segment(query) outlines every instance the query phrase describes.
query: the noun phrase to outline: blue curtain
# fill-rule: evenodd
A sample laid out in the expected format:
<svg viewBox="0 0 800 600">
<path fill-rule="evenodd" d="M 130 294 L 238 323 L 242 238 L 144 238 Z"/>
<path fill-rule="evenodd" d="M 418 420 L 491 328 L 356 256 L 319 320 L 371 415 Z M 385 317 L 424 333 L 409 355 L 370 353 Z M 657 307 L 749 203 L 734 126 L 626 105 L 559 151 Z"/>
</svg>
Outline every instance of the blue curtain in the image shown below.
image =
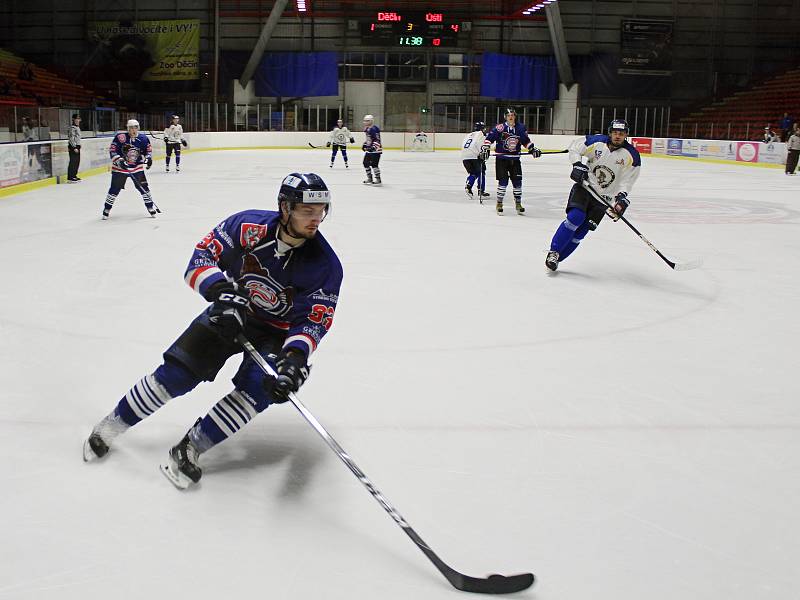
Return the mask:
<svg viewBox="0 0 800 600">
<path fill-rule="evenodd" d="M 557 100 L 558 82 L 558 74 L 555 56 L 527 56 L 487 53 L 483 53 L 480 95 L 511 100 Z"/>
<path fill-rule="evenodd" d="M 296 97 L 317 96 L 338 96 L 338 64 L 336 52 L 296 52 L 264 54 L 255 74 L 255 88 L 257 96 Z"/>
</svg>

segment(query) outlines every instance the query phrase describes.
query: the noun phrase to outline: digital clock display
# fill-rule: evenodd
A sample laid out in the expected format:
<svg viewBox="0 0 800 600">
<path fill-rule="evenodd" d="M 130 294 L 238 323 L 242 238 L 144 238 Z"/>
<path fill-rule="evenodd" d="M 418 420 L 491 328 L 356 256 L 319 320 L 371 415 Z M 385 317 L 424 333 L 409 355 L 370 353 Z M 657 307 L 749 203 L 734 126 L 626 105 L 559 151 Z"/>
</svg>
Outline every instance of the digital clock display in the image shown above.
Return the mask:
<svg viewBox="0 0 800 600">
<path fill-rule="evenodd" d="M 447 15 L 437 12 L 411 13 L 383 10 L 375 13 L 372 19 L 361 23 L 362 40 L 365 44 L 380 45 L 385 46 L 389 45 L 409 47 L 429 47 L 452 46 L 456 45 L 461 28 L 461 24 L 453 19 L 448 19 Z"/>
</svg>

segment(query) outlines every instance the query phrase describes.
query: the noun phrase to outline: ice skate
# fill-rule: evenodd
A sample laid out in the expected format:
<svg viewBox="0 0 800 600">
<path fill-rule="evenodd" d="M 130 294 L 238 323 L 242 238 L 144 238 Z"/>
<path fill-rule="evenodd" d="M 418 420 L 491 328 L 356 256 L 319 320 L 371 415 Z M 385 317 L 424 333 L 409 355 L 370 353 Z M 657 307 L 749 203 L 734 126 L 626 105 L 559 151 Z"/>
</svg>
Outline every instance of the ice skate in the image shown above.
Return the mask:
<svg viewBox="0 0 800 600">
<path fill-rule="evenodd" d="M 559 262 L 559 252 L 552 250 L 547 253 L 545 261 L 545 265 L 549 273 L 553 273 L 557 270 Z"/>
<path fill-rule="evenodd" d="M 496 211 L 498 215 L 502 216 L 503 214 L 503 203 L 500 201 L 499 200 L 496 204 Z"/>
<path fill-rule="evenodd" d="M 83 445 L 83 458 L 84 462 L 90 462 L 102 458 L 107 454 L 114 439 L 130 427 L 114 412 L 98 423 L 93 429 L 90 435 Z"/>
<path fill-rule="evenodd" d="M 464 191 L 465 191 L 465 195 L 468 200 L 472 200 L 474 199 L 474 195 L 472 190 L 469 186 L 465 186 Z"/>
<path fill-rule="evenodd" d="M 200 481 L 202 475 L 202 471 L 198 464 L 199 454 L 197 449 L 191 441 L 187 433 L 181 441 L 169 451 L 168 458 L 166 462 L 160 465 L 161 472 L 179 489 L 184 490 Z"/>
<path fill-rule="evenodd" d="M 520 201 L 516 201 L 515 204 L 515 209 L 518 215 L 522 215 L 525 213 L 525 209 L 522 205 Z"/>
</svg>

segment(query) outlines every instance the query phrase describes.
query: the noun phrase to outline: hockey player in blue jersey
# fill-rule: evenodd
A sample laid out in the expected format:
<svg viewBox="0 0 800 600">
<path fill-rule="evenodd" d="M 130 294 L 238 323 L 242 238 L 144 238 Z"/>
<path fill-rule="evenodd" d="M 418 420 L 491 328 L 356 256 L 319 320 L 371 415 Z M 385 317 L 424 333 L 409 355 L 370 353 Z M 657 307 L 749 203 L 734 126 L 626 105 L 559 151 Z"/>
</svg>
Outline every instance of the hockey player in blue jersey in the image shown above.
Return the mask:
<svg viewBox="0 0 800 600">
<path fill-rule="evenodd" d="M 481 156 L 484 160 L 488 159 L 491 144 L 495 144 L 496 163 L 495 164 L 496 178 L 498 182 L 496 196 L 496 210 L 498 215 L 503 215 L 503 203 L 507 185 L 510 178 L 512 184 L 516 210 L 519 215 L 523 214 L 525 210 L 521 203 L 522 197 L 522 167 L 520 161 L 520 150 L 523 146 L 535 158 L 541 157 L 541 152 L 530 139 L 524 124 L 516 122 L 517 116 L 515 109 L 507 107 L 505 115 L 505 122 L 497 125 L 488 133 L 484 142 Z"/>
<path fill-rule="evenodd" d="M 374 117 L 370 114 L 366 114 L 363 119 L 364 131 L 366 138 L 362 148 L 365 153 L 363 163 L 366 172 L 367 178 L 363 183 L 368 184 L 381 185 L 381 174 L 379 166 L 380 159 L 382 155 L 382 147 L 380 129 L 374 123 Z"/>
<path fill-rule="evenodd" d="M 639 152 L 627 141 L 628 125 L 624 120 L 614 119 L 609 126 L 607 135 L 588 135 L 573 142 L 569 149 L 569 159 L 572 164 L 571 178 L 574 182 L 566 205 L 566 217 L 553 236 L 545 262 L 548 273 L 554 273 L 558 267 L 578 246 L 589 231 L 595 230 L 606 213 L 614 222 L 619 219 L 630 204 L 628 196 L 639 175 L 641 163 Z M 592 197 L 584 187 L 585 180 L 598 194 L 609 197 L 610 208 Z"/>
<path fill-rule="evenodd" d="M 152 218 L 160 211 L 154 203 L 144 171 L 152 167 L 152 147 L 149 140 L 145 134 L 139 132 L 139 124 L 137 120 L 132 119 L 127 122 L 127 132 L 116 134 L 110 146 L 109 152 L 112 163 L 112 180 L 105 201 L 102 216 L 104 220 L 109 218 L 110 212 L 119 193 L 124 187 L 129 177 L 142 196 L 145 206 Z"/>
<path fill-rule="evenodd" d="M 330 192 L 319 175 L 293 173 L 283 178 L 278 197 L 278 211 L 250 209 L 227 217 L 197 244 L 185 273 L 186 282 L 210 304 L 163 354 L 163 364 L 140 380 L 122 398 L 112 412 L 95 426 L 84 446 L 84 460 L 88 461 L 105 456 L 118 435 L 152 414 L 170 400 L 187 393 L 203 381 L 212 381 L 229 357 L 244 351 L 235 338 L 242 332 L 277 371 L 277 378 L 265 377 L 253 360 L 246 356 L 233 379 L 234 388 L 188 431 L 181 441 L 171 449 L 162 471 L 180 489 L 199 481 L 202 474 L 198 461 L 200 455 L 237 432 L 270 404 L 287 402 L 289 393 L 298 390 L 310 373 L 309 359 L 332 325 L 342 279 L 342 268 L 337 255 L 318 230 L 330 208 Z"/>
</svg>

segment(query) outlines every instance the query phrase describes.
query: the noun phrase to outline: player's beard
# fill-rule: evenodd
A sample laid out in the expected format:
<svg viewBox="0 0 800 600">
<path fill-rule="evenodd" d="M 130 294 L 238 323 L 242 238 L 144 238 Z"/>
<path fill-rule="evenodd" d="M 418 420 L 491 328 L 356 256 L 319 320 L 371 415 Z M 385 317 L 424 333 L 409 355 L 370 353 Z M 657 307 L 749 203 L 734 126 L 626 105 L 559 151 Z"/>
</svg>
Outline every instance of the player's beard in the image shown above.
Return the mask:
<svg viewBox="0 0 800 600">
<path fill-rule="evenodd" d="M 306 229 L 300 229 L 296 228 L 293 222 L 294 220 L 290 214 L 287 219 L 286 223 L 281 223 L 281 225 L 287 235 L 293 239 L 302 240 L 308 240 L 314 238 L 318 230 L 318 226 L 313 231 L 309 231 Z"/>
</svg>

